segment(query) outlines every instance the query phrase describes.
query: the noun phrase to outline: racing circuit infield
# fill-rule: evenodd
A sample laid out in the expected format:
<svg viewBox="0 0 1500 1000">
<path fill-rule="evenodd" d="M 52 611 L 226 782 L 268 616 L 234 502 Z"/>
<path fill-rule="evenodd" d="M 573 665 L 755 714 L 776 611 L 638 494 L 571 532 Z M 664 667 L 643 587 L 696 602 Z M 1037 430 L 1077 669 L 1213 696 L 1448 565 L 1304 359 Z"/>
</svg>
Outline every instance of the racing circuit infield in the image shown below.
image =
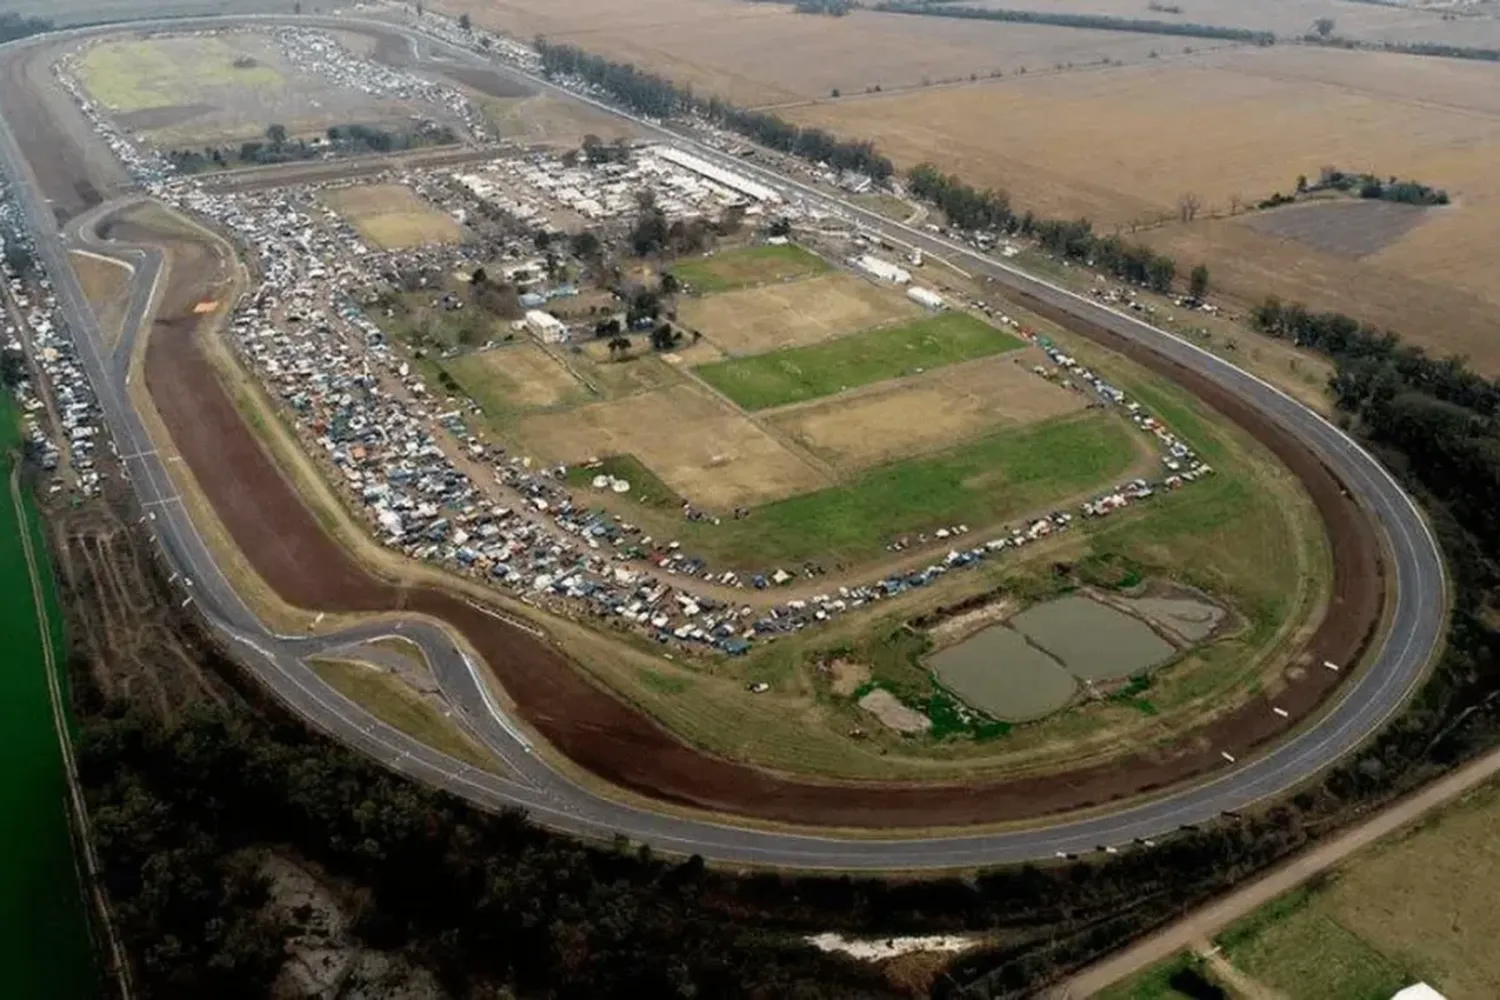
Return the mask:
<svg viewBox="0 0 1500 1000">
<path fill-rule="evenodd" d="M 165 290 L 146 354 L 146 383 L 178 449 L 242 552 L 261 576 L 290 604 L 332 612 L 413 611 L 449 622 L 483 656 L 528 723 L 567 757 L 605 780 L 651 797 L 710 810 L 810 825 L 911 829 L 1013 820 L 1101 805 L 1165 787 L 1223 767 L 1222 751 L 1242 756 L 1313 714 L 1345 673 L 1308 668 L 1275 701 L 1291 718 L 1279 719 L 1259 696 L 1206 731 L 1187 735 L 1174 747 L 1060 775 L 960 785 L 833 784 L 800 780 L 709 756 L 678 741 L 644 715 L 595 686 L 556 649 L 438 589 L 397 587 L 371 576 L 325 533 L 241 417 L 198 345 L 202 319 L 192 313 L 207 276 L 176 271 Z M 1298 660 L 1310 668 L 1324 660 L 1353 664 L 1379 627 L 1384 592 L 1379 542 L 1370 521 L 1308 447 L 1241 398 L 1198 374 L 1042 302 L 1023 300 L 1023 304 L 1175 380 L 1262 442 L 1303 481 L 1325 524 L 1334 565 L 1333 603 Z M 39 99 L 7 103 L 7 115 L 20 135 L 59 214 L 73 214 L 91 204 L 99 177 L 69 148 L 75 138 L 51 113 L 56 106 Z M 14 59 L 2 79 L 13 80 Z"/>
</svg>

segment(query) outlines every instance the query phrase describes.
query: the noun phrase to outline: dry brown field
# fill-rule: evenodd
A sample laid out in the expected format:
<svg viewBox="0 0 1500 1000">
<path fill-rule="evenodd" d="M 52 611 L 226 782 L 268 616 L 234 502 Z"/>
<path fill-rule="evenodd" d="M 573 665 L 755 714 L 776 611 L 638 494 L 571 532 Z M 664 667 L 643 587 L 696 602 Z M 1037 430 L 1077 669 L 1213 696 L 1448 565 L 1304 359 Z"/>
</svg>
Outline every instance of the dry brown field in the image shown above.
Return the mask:
<svg viewBox="0 0 1500 1000">
<path fill-rule="evenodd" d="M 518 437 L 547 461 L 576 465 L 605 455 L 632 454 L 679 494 L 696 504 L 724 509 L 739 505 L 753 506 L 828 485 L 826 476 L 751 420 L 696 384 L 683 384 L 560 412 L 528 416 L 517 425 Z"/>
<path fill-rule="evenodd" d="M 842 472 L 952 446 L 999 426 L 1024 424 L 1083 409 L 1087 401 L 1081 393 L 1071 392 L 1035 375 L 1029 368 L 1044 357 L 1039 350 L 1031 349 L 1022 352 L 973 360 L 821 401 L 779 410 L 767 416 L 774 426 Z"/>
<path fill-rule="evenodd" d="M 902 295 L 845 272 L 800 281 L 735 290 L 680 302 L 679 317 L 687 327 L 701 331 L 706 339 L 730 355 L 753 354 L 786 347 L 810 344 L 846 333 L 918 315 L 921 310 Z"/>
<path fill-rule="evenodd" d="M 73 251 L 70 255 L 70 262 L 101 331 L 105 335 L 107 343 L 113 344 L 121 334 L 129 297 L 131 272 L 125 265 L 95 254 Z"/>
<path fill-rule="evenodd" d="M 580 394 L 583 390 L 578 381 L 541 347 L 534 343 L 522 343 L 467 354 L 444 365 L 452 375 L 488 413 L 522 409 L 539 409 L 559 405 Z"/>
<path fill-rule="evenodd" d="M 1227 43 L 1206 40 L 1041 26 L 922 18 L 858 11 L 841 18 L 800 15 L 789 6 L 740 0 L 636 0 L 628 5 L 605 0 L 514 0 L 502 4 L 477 0 L 439 0 L 433 7 L 455 14 L 468 13 L 477 24 L 527 39 L 540 35 L 646 68 L 744 105 L 777 104 L 828 95 L 835 88 L 854 94 L 876 85 L 888 90 L 1000 71 L 1010 75 L 1023 67 L 1032 72 L 1064 64 L 1084 65 L 1106 59 L 1142 63 L 1152 50 L 1178 52 L 1186 41 L 1201 51 Z"/>
<path fill-rule="evenodd" d="M 453 218 L 422 201 L 410 188 L 399 184 L 374 184 L 339 189 L 326 193 L 325 202 L 355 228 L 366 241 L 378 248 L 388 250 L 460 242 L 466 232 Z"/>
<path fill-rule="evenodd" d="M 959 88 L 815 104 L 783 112 L 791 119 L 873 139 L 903 166 L 929 158 L 977 183 L 1007 190 L 1015 204 L 1049 217 L 1087 217 L 1103 232 L 1173 217 L 1179 199 L 1190 191 L 1218 218 L 1158 225 L 1139 237 L 1177 257 L 1182 271 L 1199 262 L 1208 263 L 1219 291 L 1248 304 L 1270 292 L 1388 326 L 1439 353 L 1464 352 L 1487 372 L 1500 372 L 1500 290 L 1488 262 L 1500 216 L 1500 66 L 1482 63 L 1284 47 L 1205 54 L 1169 64 L 1000 80 Z M 1299 173 L 1315 178 L 1324 165 L 1409 177 L 1450 191 L 1457 204 L 1431 213 L 1395 241 L 1358 261 L 1264 231 L 1229 215 L 1232 199 L 1256 200 L 1292 188 Z"/>
</svg>

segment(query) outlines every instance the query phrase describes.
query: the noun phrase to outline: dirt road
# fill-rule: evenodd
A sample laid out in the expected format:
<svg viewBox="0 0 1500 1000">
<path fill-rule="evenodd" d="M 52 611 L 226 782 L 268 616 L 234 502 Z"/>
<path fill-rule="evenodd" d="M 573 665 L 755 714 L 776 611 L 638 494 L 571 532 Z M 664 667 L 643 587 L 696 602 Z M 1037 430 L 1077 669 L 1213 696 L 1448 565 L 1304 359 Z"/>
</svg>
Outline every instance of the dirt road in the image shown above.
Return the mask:
<svg viewBox="0 0 1500 1000">
<path fill-rule="evenodd" d="M 1190 914 L 1164 930 L 1078 973 L 1048 995 L 1054 1000 L 1082 1000 L 1217 933 L 1236 920 L 1321 873 L 1328 871 L 1357 851 L 1418 820 L 1500 774 L 1500 750 L 1479 758 L 1326 844 L 1321 845 L 1215 903 Z"/>
</svg>

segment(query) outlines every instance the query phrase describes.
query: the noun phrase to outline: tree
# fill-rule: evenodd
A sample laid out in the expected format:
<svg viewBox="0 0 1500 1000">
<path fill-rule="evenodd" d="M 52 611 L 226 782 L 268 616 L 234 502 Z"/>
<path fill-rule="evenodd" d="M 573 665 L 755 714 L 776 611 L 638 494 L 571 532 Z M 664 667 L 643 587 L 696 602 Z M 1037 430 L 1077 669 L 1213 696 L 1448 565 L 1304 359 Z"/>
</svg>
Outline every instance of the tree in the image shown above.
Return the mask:
<svg viewBox="0 0 1500 1000">
<path fill-rule="evenodd" d="M 484 286 L 488 280 L 488 276 L 485 268 L 481 266 L 475 269 L 471 276 L 470 281 L 471 286 L 477 287 Z"/>
<path fill-rule="evenodd" d="M 631 347 L 631 342 L 628 337 L 621 335 L 615 335 L 607 344 L 608 349 L 612 357 L 618 358 L 623 356 L 628 353 Z"/>
<path fill-rule="evenodd" d="M 647 256 L 660 252 L 666 248 L 669 238 L 670 228 L 663 210 L 656 204 L 654 194 L 648 190 L 643 190 L 638 196 L 639 213 L 635 224 L 632 228 L 629 237 L 630 244 L 633 251 L 640 256 Z"/>
<path fill-rule="evenodd" d="M 670 272 L 666 272 L 662 274 L 660 281 L 660 290 L 661 294 L 669 296 L 677 294 L 680 289 L 680 281 Z"/>
<path fill-rule="evenodd" d="M 550 245 L 553 236 L 545 229 L 538 229 L 533 234 L 533 244 L 535 249 L 540 252 L 546 251 Z"/>
<path fill-rule="evenodd" d="M 835 87 L 831 89 L 830 93 L 830 97 L 836 99 L 841 97 L 841 93 L 840 88 Z"/>
<path fill-rule="evenodd" d="M 273 123 L 267 127 L 265 134 L 274 147 L 280 148 L 284 145 L 287 139 L 287 131 L 285 125 Z"/>
<path fill-rule="evenodd" d="M 1330 37 L 1335 27 L 1335 19 L 1328 17 L 1321 17 L 1316 19 L 1313 23 L 1314 28 L 1320 38 L 1326 38 Z"/>
<path fill-rule="evenodd" d="M 461 29 L 466 32 L 471 31 L 472 27 L 470 15 L 466 13 L 462 13 L 458 19 L 458 24 Z"/>
<path fill-rule="evenodd" d="M 576 258 L 589 262 L 597 262 L 602 252 L 602 243 L 596 234 L 588 230 L 583 230 L 573 236 L 570 241 L 570 251 Z"/>
<path fill-rule="evenodd" d="M 651 343 L 653 348 L 660 351 L 669 350 L 682 340 L 682 334 L 676 330 L 668 323 L 661 323 L 654 328 L 651 333 Z"/>
<path fill-rule="evenodd" d="M 768 228 L 769 235 L 773 237 L 789 237 L 792 230 L 790 220 L 783 216 L 776 219 L 772 222 Z"/>
<path fill-rule="evenodd" d="M 1191 270 L 1189 282 L 1189 294 L 1192 299 L 1200 301 L 1204 299 L 1209 288 L 1209 273 L 1206 265 L 1200 263 Z"/>
<path fill-rule="evenodd" d="M 1180 220 L 1185 223 L 1193 222 L 1201 208 L 1201 200 L 1198 195 L 1192 192 L 1187 192 L 1180 197 L 1178 203 L 1178 212 Z"/>
</svg>

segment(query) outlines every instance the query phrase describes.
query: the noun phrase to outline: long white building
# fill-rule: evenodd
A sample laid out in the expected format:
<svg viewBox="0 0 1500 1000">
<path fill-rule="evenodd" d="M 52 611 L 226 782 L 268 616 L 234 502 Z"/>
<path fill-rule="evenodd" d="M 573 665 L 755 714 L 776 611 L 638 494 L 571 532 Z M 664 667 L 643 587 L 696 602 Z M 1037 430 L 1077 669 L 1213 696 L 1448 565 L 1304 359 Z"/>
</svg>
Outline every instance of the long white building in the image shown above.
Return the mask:
<svg viewBox="0 0 1500 1000">
<path fill-rule="evenodd" d="M 656 146 L 651 151 L 658 158 L 687 170 L 745 196 L 761 202 L 778 203 L 782 200 L 780 195 L 772 188 L 694 155 L 669 146 Z"/>
</svg>

